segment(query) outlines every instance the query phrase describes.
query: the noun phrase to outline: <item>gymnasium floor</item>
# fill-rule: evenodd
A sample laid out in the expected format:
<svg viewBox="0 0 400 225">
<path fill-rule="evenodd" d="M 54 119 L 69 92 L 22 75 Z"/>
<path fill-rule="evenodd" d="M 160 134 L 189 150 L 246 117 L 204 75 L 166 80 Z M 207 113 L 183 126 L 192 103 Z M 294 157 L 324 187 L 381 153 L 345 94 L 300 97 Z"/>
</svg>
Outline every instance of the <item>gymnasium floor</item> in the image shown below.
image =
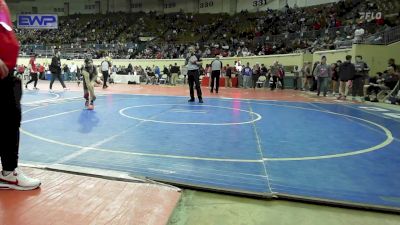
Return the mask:
<svg viewBox="0 0 400 225">
<path fill-rule="evenodd" d="M 56 91 L 53 95 L 47 92 L 47 83 L 42 81 L 40 87 L 43 91 L 26 91 L 23 100 L 23 119 L 21 143 L 21 161 L 25 164 L 53 168 L 79 168 L 83 171 L 88 168 L 122 172 L 134 177 L 143 178 L 185 186 L 267 197 L 290 197 L 396 211 L 400 210 L 400 141 L 400 118 L 398 112 L 366 105 L 347 102 L 338 102 L 332 99 L 316 98 L 303 93 L 290 90 L 280 91 L 221 89 L 220 94 L 210 94 L 207 88 L 203 88 L 205 104 L 187 104 L 188 87 L 114 85 L 106 90 L 97 89 L 98 97 L 95 111 L 84 110 L 81 89 L 70 83 L 71 92 Z"/>
<path fill-rule="evenodd" d="M 96 89 L 98 97 L 94 111 L 84 110 L 81 87 L 71 83 L 67 84 L 71 90 L 65 92 L 59 89 L 53 94 L 47 92 L 48 82 L 40 80 L 40 91 L 26 90 L 23 99 L 23 116 L 21 139 L 20 160 L 24 165 L 89 175 L 94 170 L 107 171 L 107 177 L 126 177 L 143 181 L 160 181 L 180 186 L 222 191 L 235 194 L 244 194 L 269 198 L 275 197 L 292 198 L 386 210 L 399 212 L 400 206 L 400 141 L 400 111 L 370 105 L 336 101 L 332 98 L 317 98 L 312 95 L 292 90 L 278 91 L 231 89 L 221 89 L 219 94 L 210 94 L 208 88 L 203 87 L 205 104 L 187 102 L 188 91 L 186 86 L 171 87 L 167 86 L 135 86 L 119 84 L 113 85 L 106 90 Z M 180 196 L 172 195 L 175 203 Z M 177 192 L 172 186 L 172 194 Z"/>
</svg>

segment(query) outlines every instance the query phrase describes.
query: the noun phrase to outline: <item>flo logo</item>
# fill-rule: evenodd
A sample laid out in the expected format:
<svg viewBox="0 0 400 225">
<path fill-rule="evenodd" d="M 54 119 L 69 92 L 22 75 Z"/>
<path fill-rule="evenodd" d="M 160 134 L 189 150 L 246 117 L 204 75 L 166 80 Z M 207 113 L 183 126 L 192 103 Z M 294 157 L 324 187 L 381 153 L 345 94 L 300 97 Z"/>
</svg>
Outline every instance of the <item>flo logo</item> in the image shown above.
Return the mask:
<svg viewBox="0 0 400 225">
<path fill-rule="evenodd" d="M 372 20 L 376 19 L 378 20 L 382 18 L 383 14 L 380 12 L 360 12 L 360 19 L 363 20 Z"/>
</svg>

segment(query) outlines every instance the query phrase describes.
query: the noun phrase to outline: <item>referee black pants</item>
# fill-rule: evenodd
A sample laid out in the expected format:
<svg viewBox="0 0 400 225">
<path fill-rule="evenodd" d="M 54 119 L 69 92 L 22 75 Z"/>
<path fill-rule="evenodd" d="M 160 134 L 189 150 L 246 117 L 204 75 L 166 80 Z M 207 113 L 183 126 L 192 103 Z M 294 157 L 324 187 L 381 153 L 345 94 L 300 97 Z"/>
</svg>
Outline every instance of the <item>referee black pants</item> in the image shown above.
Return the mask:
<svg viewBox="0 0 400 225">
<path fill-rule="evenodd" d="M 220 74 L 220 70 L 214 70 L 213 72 L 212 70 L 211 77 L 211 92 L 213 91 L 214 87 L 214 81 L 216 81 L 215 88 L 216 92 L 218 93 L 219 88 Z"/>
<path fill-rule="evenodd" d="M 202 93 L 200 85 L 199 76 L 199 70 L 189 70 L 188 73 L 188 80 L 190 91 L 190 99 L 192 100 L 196 99 L 194 97 L 194 86 L 196 87 L 197 95 L 199 100 L 202 99 Z"/>
</svg>

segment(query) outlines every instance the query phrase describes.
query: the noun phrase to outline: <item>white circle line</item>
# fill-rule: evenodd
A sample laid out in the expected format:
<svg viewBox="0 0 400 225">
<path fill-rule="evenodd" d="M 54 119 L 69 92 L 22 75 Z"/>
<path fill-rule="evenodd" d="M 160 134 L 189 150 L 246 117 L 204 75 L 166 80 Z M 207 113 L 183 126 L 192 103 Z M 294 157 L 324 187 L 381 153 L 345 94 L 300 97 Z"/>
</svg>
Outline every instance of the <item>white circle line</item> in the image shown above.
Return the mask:
<svg viewBox="0 0 400 225">
<path fill-rule="evenodd" d="M 109 149 L 86 146 L 71 144 L 50 139 L 39 136 L 32 133 L 24 130 L 21 127 L 20 131 L 24 134 L 37 139 L 47 142 L 63 146 L 81 149 L 85 149 L 102 152 L 106 152 L 110 153 L 127 155 L 138 156 L 151 157 L 166 158 L 183 159 L 192 160 L 211 161 L 228 162 L 251 163 L 261 163 L 264 161 L 260 159 L 242 159 L 220 158 L 203 157 L 187 156 L 172 155 L 164 154 L 145 153 L 135 152 L 128 152 Z"/>
<path fill-rule="evenodd" d="M 394 139 L 391 131 L 383 126 L 368 120 L 363 119 L 343 114 L 315 109 L 312 109 L 295 106 L 282 105 L 278 104 L 264 103 L 255 103 L 255 104 L 276 106 L 289 108 L 293 108 L 326 113 L 347 117 L 352 118 L 366 122 L 374 125 L 380 128 L 386 133 L 387 139 L 382 143 L 372 147 L 366 149 L 354 151 L 346 153 L 318 156 L 304 157 L 282 158 L 264 158 L 261 160 L 250 160 L 214 158 L 182 156 L 174 155 L 153 154 L 149 153 L 141 153 L 129 152 L 117 151 L 109 149 L 89 148 L 92 150 L 99 151 L 132 155 L 167 158 L 186 159 L 209 161 L 234 162 L 239 162 L 256 163 L 264 161 L 292 161 L 311 160 L 315 160 L 335 158 L 356 155 L 365 153 L 370 152 L 381 149 L 386 146 L 390 144 Z M 64 146 L 79 148 L 86 148 L 88 147 L 76 145 L 61 142 L 38 136 L 26 131 L 21 128 L 21 132 L 27 135 L 40 140 Z M 37 108 L 28 110 L 31 111 L 36 110 Z"/>
<path fill-rule="evenodd" d="M 44 99 L 30 102 L 25 102 L 27 103 L 21 102 L 22 105 L 28 105 L 26 106 L 32 105 L 44 103 L 50 102 L 54 102 L 55 101 L 61 97 L 59 94 L 53 93 L 49 93 L 51 94 L 55 96 L 56 97 Z"/>
<path fill-rule="evenodd" d="M 121 115 L 128 118 L 137 120 L 145 122 L 161 123 L 165 124 L 186 125 L 193 125 L 214 126 L 223 126 L 240 125 L 253 123 L 258 121 L 262 119 L 262 117 L 260 114 L 253 112 L 241 109 L 238 109 L 227 107 L 208 105 L 192 105 L 190 106 L 201 107 L 209 107 L 227 109 L 240 111 L 255 115 L 256 115 L 256 118 L 250 121 L 234 123 L 207 123 L 185 122 L 179 122 L 165 121 L 149 119 L 145 119 L 132 116 L 126 114 L 125 111 L 132 108 L 150 107 L 165 106 L 189 106 L 185 104 L 156 104 L 154 105 L 146 105 L 132 106 L 121 109 L 119 112 Z"/>
<path fill-rule="evenodd" d="M 390 130 L 383 126 L 374 122 L 365 119 L 359 118 L 352 116 L 334 112 L 326 111 L 315 109 L 311 109 L 295 106 L 288 106 L 276 104 L 264 103 L 257 103 L 255 104 L 266 105 L 279 106 L 283 107 L 299 109 L 314 111 L 326 113 L 341 116 L 350 118 L 362 121 L 373 125 L 383 130 L 386 136 L 386 140 L 379 144 L 368 148 L 349 152 L 337 154 L 323 155 L 319 156 L 301 157 L 274 158 L 267 157 L 262 159 L 265 161 L 290 161 L 313 160 L 326 159 L 357 155 L 366 153 L 381 149 L 390 144 L 394 140 L 393 135 Z"/>
</svg>

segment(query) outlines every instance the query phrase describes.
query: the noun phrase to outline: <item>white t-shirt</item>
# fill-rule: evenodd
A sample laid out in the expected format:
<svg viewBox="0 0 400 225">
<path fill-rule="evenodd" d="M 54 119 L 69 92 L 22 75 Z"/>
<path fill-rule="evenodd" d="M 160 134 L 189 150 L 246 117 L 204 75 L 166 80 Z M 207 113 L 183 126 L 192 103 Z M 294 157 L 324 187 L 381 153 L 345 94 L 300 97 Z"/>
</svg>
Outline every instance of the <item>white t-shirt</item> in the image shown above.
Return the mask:
<svg viewBox="0 0 400 225">
<path fill-rule="evenodd" d="M 70 66 L 70 72 L 72 73 L 76 73 L 77 71 L 77 65 L 74 64 Z"/>
<path fill-rule="evenodd" d="M 104 71 L 109 71 L 109 63 L 107 61 L 103 61 L 101 64 L 101 69 L 104 73 Z"/>
</svg>

